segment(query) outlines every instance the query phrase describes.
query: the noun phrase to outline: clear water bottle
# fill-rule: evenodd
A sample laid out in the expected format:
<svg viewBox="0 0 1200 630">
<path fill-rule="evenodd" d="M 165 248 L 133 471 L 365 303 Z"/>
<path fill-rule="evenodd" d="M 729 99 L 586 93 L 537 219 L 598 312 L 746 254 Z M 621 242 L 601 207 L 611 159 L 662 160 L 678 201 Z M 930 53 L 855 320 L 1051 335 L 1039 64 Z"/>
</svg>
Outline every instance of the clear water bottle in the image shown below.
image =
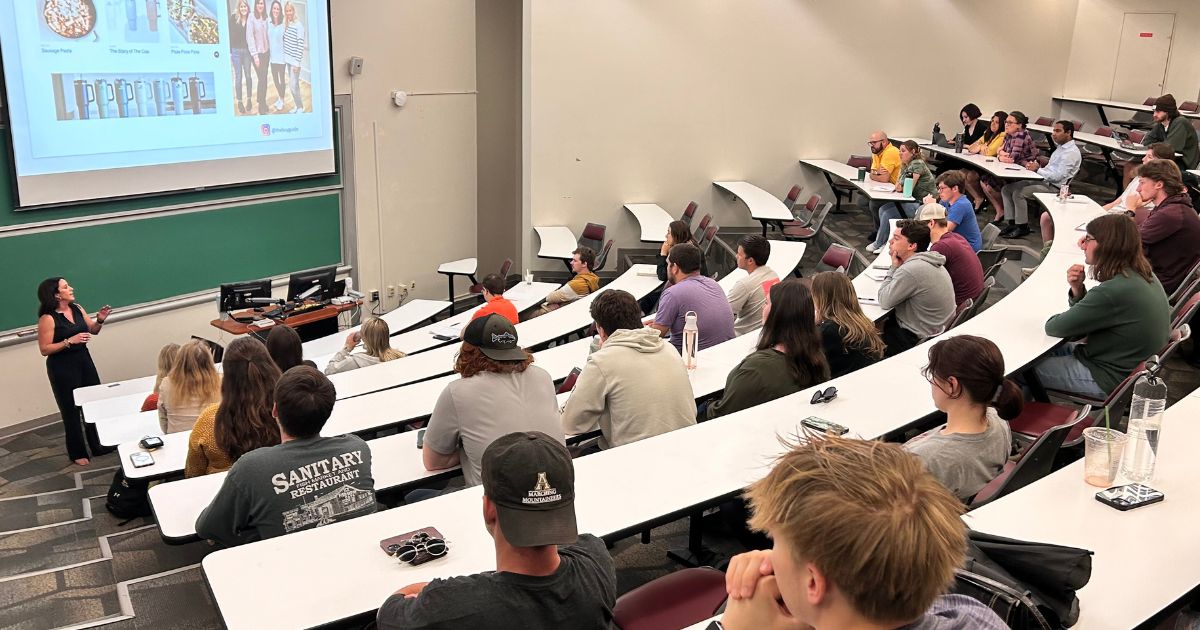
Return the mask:
<svg viewBox="0 0 1200 630">
<path fill-rule="evenodd" d="M 1067 200 L 1071 198 L 1070 187 L 1069 182 L 1064 182 L 1059 188 L 1057 199 L 1059 204 L 1065 204 Z"/>
<path fill-rule="evenodd" d="M 693 311 L 688 311 L 685 315 L 685 322 L 683 330 L 682 343 L 682 354 L 685 366 L 689 371 L 695 369 L 696 365 L 696 355 L 698 351 L 698 331 L 697 314 Z"/>
<path fill-rule="evenodd" d="M 1147 361 L 1147 371 L 1139 377 L 1134 386 L 1127 433 L 1128 439 L 1122 463 L 1122 474 L 1131 481 L 1141 483 L 1150 481 L 1153 476 L 1160 436 L 1163 411 L 1166 405 L 1167 389 L 1166 382 L 1158 377 L 1158 360 L 1156 356 Z"/>
</svg>

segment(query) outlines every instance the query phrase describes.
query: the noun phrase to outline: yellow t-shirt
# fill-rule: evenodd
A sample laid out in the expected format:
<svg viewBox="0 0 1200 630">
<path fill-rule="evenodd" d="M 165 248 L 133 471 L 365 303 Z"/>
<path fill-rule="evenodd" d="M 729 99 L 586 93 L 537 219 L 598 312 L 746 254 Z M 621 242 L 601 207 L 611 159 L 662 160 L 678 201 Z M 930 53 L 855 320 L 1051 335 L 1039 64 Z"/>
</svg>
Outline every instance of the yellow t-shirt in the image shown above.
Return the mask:
<svg viewBox="0 0 1200 630">
<path fill-rule="evenodd" d="M 1005 132 L 1001 131 L 989 142 L 985 144 L 983 139 L 976 141 L 975 145 L 979 148 L 978 152 L 987 157 L 995 157 L 998 153 L 1002 146 L 1005 138 Z"/>
<path fill-rule="evenodd" d="M 872 155 L 872 170 L 881 169 L 887 169 L 889 176 L 889 181 L 894 184 L 898 183 L 899 175 L 902 169 L 902 163 L 899 151 L 897 147 L 889 142 L 885 148 L 880 153 Z"/>
</svg>

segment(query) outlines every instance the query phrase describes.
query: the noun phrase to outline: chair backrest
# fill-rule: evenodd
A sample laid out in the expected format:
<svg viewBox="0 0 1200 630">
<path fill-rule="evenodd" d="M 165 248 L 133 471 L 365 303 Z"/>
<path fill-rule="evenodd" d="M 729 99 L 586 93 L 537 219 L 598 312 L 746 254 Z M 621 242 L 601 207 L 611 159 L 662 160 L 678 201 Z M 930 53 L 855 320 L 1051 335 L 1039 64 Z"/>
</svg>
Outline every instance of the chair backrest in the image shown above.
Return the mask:
<svg viewBox="0 0 1200 630">
<path fill-rule="evenodd" d="M 1002 259 L 994 264 L 984 272 L 984 279 L 993 279 L 994 282 L 994 277 L 998 272 L 1002 268 L 1005 261 Z"/>
<path fill-rule="evenodd" d="M 512 267 L 513 263 L 512 259 L 505 259 L 501 266 L 499 271 L 499 275 L 502 280 L 506 280 L 510 271 Z"/>
<path fill-rule="evenodd" d="M 832 268 L 841 268 L 844 273 L 849 267 L 853 257 L 854 250 L 838 243 L 832 243 L 823 254 L 820 263 Z"/>
<path fill-rule="evenodd" d="M 679 570 L 651 581 L 630 591 L 618 598 L 613 609 L 613 620 L 621 630 L 659 630 L 663 628 L 685 628 L 701 622 L 715 615 L 727 597 L 724 573 L 709 567 L 698 567 Z"/>
<path fill-rule="evenodd" d="M 998 239 L 1002 231 L 999 227 L 989 222 L 981 231 L 982 249 L 990 249 L 992 246 Z"/>
<path fill-rule="evenodd" d="M 581 368 L 575 366 L 569 373 L 560 386 L 556 389 L 556 394 L 563 394 L 572 391 L 576 384 L 578 377 L 581 372 Z"/>
<path fill-rule="evenodd" d="M 1082 417 L 1076 411 L 1076 416 L 1069 422 L 1054 427 L 1042 433 L 1033 444 L 1026 449 L 1017 462 L 1009 462 L 997 477 L 980 491 L 971 502 L 971 510 L 1022 488 L 1046 476 L 1051 472 L 1057 454 L 1067 436 Z"/>
<path fill-rule="evenodd" d="M 1083 131 L 1085 125 L 1084 125 L 1083 121 L 1077 120 L 1073 120 L 1072 122 L 1074 125 L 1076 132 Z"/>
<path fill-rule="evenodd" d="M 814 236 L 820 232 L 825 221 L 834 205 L 833 202 L 825 202 L 817 211 L 814 215 L 814 219 L 810 227 Z"/>
<path fill-rule="evenodd" d="M 871 157 L 867 156 L 852 154 L 847 161 L 848 165 L 855 168 L 869 168 L 871 165 Z"/>
<path fill-rule="evenodd" d="M 801 185 L 793 185 L 785 198 L 784 204 L 790 211 L 796 203 L 803 189 Z"/>
<path fill-rule="evenodd" d="M 592 270 L 593 272 L 598 271 L 603 269 L 605 265 L 611 249 L 614 243 L 614 239 L 609 239 L 605 244 L 602 250 L 597 254 L 595 266 Z"/>
<path fill-rule="evenodd" d="M 991 290 L 996 283 L 995 276 L 985 278 L 982 289 L 978 295 L 974 298 L 974 303 L 966 319 L 974 318 L 982 308 Z"/>
<path fill-rule="evenodd" d="M 805 210 L 811 213 L 815 212 L 822 200 L 821 195 L 812 195 L 805 205 Z"/>
<path fill-rule="evenodd" d="M 1094 133 L 1099 136 L 1112 138 L 1113 134 L 1113 131 L 1110 127 L 1102 126 L 1098 127 Z"/>
<path fill-rule="evenodd" d="M 1200 105 L 1195 101 L 1186 101 L 1179 105 L 1178 109 L 1182 111 L 1191 112 L 1196 112 L 1200 109 Z"/>
<path fill-rule="evenodd" d="M 599 242 L 603 241 L 606 231 L 606 226 L 589 222 L 586 225 L 581 235 L 581 240 L 586 239 Z"/>
<path fill-rule="evenodd" d="M 1129 140 L 1134 143 L 1141 143 L 1144 139 L 1147 134 L 1146 130 L 1138 130 L 1130 130 L 1128 134 Z"/>
<path fill-rule="evenodd" d="M 1200 259 L 1199 259 L 1187 273 L 1174 292 L 1168 298 L 1170 304 L 1175 304 L 1182 300 L 1186 300 L 1194 290 L 1196 280 L 1200 278 Z"/>
<path fill-rule="evenodd" d="M 1143 105 L 1146 106 L 1154 106 L 1157 101 L 1157 97 L 1151 96 L 1144 100 Z"/>
<path fill-rule="evenodd" d="M 1000 248 L 984 249 L 979 251 L 977 255 L 980 261 L 982 268 L 989 269 L 998 262 L 1004 262 L 1007 248 L 999 247 Z"/>
<path fill-rule="evenodd" d="M 1053 118 L 1046 116 L 1039 116 L 1036 121 L 1035 124 L 1043 126 L 1051 126 L 1053 123 Z"/>
<path fill-rule="evenodd" d="M 1181 324 L 1190 322 L 1200 304 L 1200 279 L 1197 279 L 1189 286 L 1182 297 L 1172 308 L 1170 314 L 1173 328 L 1177 327 Z"/>
<path fill-rule="evenodd" d="M 693 237 L 698 243 L 704 235 L 705 231 L 712 219 L 712 214 L 706 214 L 700 221 L 696 229 L 693 234 Z"/>
<path fill-rule="evenodd" d="M 681 220 L 690 225 L 698 208 L 698 204 L 694 201 L 690 201 L 685 208 L 681 217 Z"/>
<path fill-rule="evenodd" d="M 703 254 L 707 255 L 708 252 L 712 245 L 719 230 L 719 227 L 715 225 L 710 225 L 706 230 L 703 236 L 700 244 L 700 248 Z"/>
<path fill-rule="evenodd" d="M 956 306 L 955 312 L 947 322 L 944 327 L 945 330 L 950 330 L 968 319 L 973 308 L 975 299 L 969 298 Z"/>
</svg>

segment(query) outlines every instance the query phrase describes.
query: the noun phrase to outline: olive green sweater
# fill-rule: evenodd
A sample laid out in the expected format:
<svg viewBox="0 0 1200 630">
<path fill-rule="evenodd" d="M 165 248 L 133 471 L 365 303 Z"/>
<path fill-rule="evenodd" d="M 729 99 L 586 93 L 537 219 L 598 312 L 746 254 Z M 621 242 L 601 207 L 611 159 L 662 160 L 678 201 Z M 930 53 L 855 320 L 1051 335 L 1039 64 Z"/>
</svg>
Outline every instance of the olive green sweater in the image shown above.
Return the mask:
<svg viewBox="0 0 1200 630">
<path fill-rule="evenodd" d="M 1161 350 L 1169 337 L 1169 307 L 1163 288 L 1156 278 L 1149 282 L 1133 273 L 1112 278 L 1089 290 L 1078 300 L 1069 295 L 1069 309 L 1048 319 L 1045 325 L 1046 335 L 1064 338 L 1085 338 L 1085 342 L 1076 346 L 1074 356 L 1087 367 L 1099 386 L 1109 393 L 1142 361 Z"/>
<path fill-rule="evenodd" d="M 708 419 L 726 415 L 794 393 L 818 383 L 820 379 L 816 375 L 806 374 L 799 382 L 792 377 L 786 355 L 772 348 L 751 352 L 728 376 L 723 395 L 720 400 L 708 406 L 705 414 Z"/>
</svg>

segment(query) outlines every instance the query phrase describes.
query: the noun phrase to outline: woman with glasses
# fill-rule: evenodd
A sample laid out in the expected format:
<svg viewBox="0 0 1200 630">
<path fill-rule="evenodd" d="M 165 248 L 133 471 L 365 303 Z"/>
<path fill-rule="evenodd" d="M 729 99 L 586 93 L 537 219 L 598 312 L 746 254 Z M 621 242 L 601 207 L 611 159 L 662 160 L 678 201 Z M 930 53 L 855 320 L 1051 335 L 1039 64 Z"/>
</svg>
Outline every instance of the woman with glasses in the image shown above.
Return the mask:
<svg viewBox="0 0 1200 630">
<path fill-rule="evenodd" d="M 986 157 L 995 157 L 1002 148 L 1006 136 L 1005 129 L 1008 112 L 998 111 L 993 114 L 983 134 L 974 142 L 966 146 L 967 152 L 974 155 L 982 155 Z M 980 184 L 980 176 L 977 171 L 964 169 L 967 191 L 975 208 L 980 208 L 986 199 Z"/>
<path fill-rule="evenodd" d="M 1039 154 L 1035 142 L 1026 129 L 1028 117 L 1020 111 L 1013 110 L 1005 119 L 1004 132 L 1005 136 L 1000 149 L 995 156 L 999 162 L 1021 166 L 1030 161 L 1036 160 Z M 995 217 L 991 223 L 999 227 L 1003 225 L 1005 213 L 1000 191 L 1004 184 L 996 177 L 987 173 L 982 179 L 982 187 L 984 194 L 995 210 Z"/>
<path fill-rule="evenodd" d="M 1003 356 L 995 344 L 984 338 L 968 335 L 961 335 L 940 341 L 931 347 L 923 374 L 931 385 L 931 394 L 937 409 L 946 414 L 947 422 L 904 443 L 903 448 L 919 457 L 934 476 L 960 499 L 967 502 L 999 474 L 1007 460 L 1011 445 L 1011 436 L 1007 421 L 1018 417 L 1024 404 L 1018 385 L 1005 377 Z"/>
<path fill-rule="evenodd" d="M 764 325 L 755 351 L 745 358 L 728 376 L 723 396 L 719 401 L 702 408 L 700 420 L 719 417 L 791 394 L 829 379 L 829 367 L 824 355 L 820 336 L 817 330 L 815 312 L 811 292 L 800 279 L 792 278 L 771 286 L 763 313 Z"/>
<path fill-rule="evenodd" d="M 1045 334 L 1069 340 L 1035 366 L 1033 371 L 1042 386 L 1103 399 L 1144 360 L 1161 349 L 1167 341 L 1170 327 L 1169 306 L 1163 289 L 1144 254 L 1139 232 L 1133 220 L 1122 214 L 1111 214 L 1092 219 L 1079 243 L 1093 277 L 1099 284 L 1089 289 L 1084 284 L 1086 269 L 1082 264 L 1072 265 L 1067 272 L 1069 310 L 1053 316 L 1045 323 Z"/>
<path fill-rule="evenodd" d="M 900 143 L 899 152 L 902 166 L 897 187 L 902 186 L 905 179 L 910 177 L 914 180 L 912 198 L 919 200 L 936 193 L 934 176 L 923 158 L 918 144 L 910 139 Z M 877 254 L 886 244 L 891 232 L 890 223 L 891 219 L 910 218 L 920 206 L 920 202 L 887 202 L 879 208 L 879 224 L 875 241 L 865 249 L 870 253 Z"/>
</svg>

